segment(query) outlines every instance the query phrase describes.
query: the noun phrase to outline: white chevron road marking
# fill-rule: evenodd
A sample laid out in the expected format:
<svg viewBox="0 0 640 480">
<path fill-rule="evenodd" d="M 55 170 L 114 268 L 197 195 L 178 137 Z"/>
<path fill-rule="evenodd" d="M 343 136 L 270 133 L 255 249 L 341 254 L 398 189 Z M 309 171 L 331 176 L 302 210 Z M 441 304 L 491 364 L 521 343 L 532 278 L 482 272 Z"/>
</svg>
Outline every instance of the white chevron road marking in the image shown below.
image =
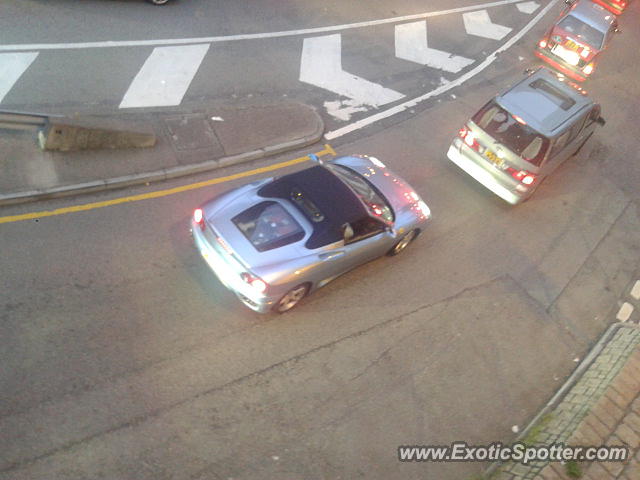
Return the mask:
<svg viewBox="0 0 640 480">
<path fill-rule="evenodd" d="M 468 34 L 496 40 L 500 40 L 509 33 L 512 29 L 492 22 L 487 11 L 485 10 L 481 10 L 477 11 L 464 13 L 463 18 L 465 28 Z"/>
<path fill-rule="evenodd" d="M 525 1 L 527 2 L 517 3 L 516 5 L 517 9 L 521 12 L 526 14 L 530 14 L 532 13 L 539 8 L 540 5 L 534 1 Z"/>
<path fill-rule="evenodd" d="M 427 21 L 420 21 L 395 26 L 395 47 L 396 57 L 423 65 L 454 73 L 473 63 L 474 59 L 454 55 L 444 51 L 431 48 L 428 47 L 427 36 Z"/>
<path fill-rule="evenodd" d="M 0 54 L 0 102 L 1 102 L 14 85 L 35 59 L 38 55 L 38 52 L 30 52 L 28 53 L 6 53 Z"/>
<path fill-rule="evenodd" d="M 334 34 L 325 36 L 305 38 L 303 45 L 299 80 L 343 96 L 350 99 L 349 107 L 353 108 L 362 105 L 376 107 L 402 99 L 405 95 L 342 70 L 341 55 L 341 34 Z"/>
<path fill-rule="evenodd" d="M 131 108 L 179 105 L 211 44 L 163 47 L 156 47 L 145 62 L 122 99 L 119 108 Z"/>
<path fill-rule="evenodd" d="M 544 7 L 519 31 L 482 61 L 470 70 L 460 75 L 456 79 L 441 85 L 435 89 L 371 115 L 331 131 L 325 133 L 325 140 L 332 140 L 346 135 L 366 127 L 397 114 L 404 112 L 427 100 L 442 94 L 465 83 L 467 81 L 486 69 L 497 59 L 499 54 L 508 50 L 538 23 L 551 9 L 555 7 L 559 0 L 550 0 L 550 2 Z"/>
</svg>

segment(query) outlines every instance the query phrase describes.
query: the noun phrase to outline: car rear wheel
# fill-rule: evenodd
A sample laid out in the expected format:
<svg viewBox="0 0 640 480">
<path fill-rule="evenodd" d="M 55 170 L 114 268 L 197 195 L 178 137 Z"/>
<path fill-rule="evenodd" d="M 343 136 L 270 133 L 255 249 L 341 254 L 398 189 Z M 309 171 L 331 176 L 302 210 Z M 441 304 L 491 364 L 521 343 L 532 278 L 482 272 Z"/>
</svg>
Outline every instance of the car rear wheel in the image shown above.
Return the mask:
<svg viewBox="0 0 640 480">
<path fill-rule="evenodd" d="M 273 309 L 278 313 L 284 313 L 294 308 L 307 294 L 309 290 L 309 284 L 303 284 L 295 287 L 288 291 L 277 303 Z"/>
<path fill-rule="evenodd" d="M 397 255 L 407 248 L 410 243 L 416 238 L 418 234 L 418 230 L 414 229 L 402 237 L 392 248 L 388 253 L 388 255 L 393 256 Z"/>
<path fill-rule="evenodd" d="M 163 5 L 169 2 L 169 0 L 147 0 L 151 3 L 155 5 Z"/>
</svg>

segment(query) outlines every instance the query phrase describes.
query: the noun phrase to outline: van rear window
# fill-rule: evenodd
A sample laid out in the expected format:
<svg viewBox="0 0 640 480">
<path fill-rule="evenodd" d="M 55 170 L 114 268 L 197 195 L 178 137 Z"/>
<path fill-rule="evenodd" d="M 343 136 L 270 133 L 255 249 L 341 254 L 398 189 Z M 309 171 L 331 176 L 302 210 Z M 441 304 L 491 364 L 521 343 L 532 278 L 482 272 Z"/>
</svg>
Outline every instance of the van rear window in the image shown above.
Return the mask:
<svg viewBox="0 0 640 480">
<path fill-rule="evenodd" d="M 492 100 L 481 109 L 472 119 L 478 126 L 497 141 L 532 164 L 539 166 L 544 158 L 549 146 L 549 140 L 526 124 L 520 119 L 505 110 Z"/>
<path fill-rule="evenodd" d="M 591 26 L 570 14 L 558 23 L 558 27 L 573 35 L 593 47 L 601 49 L 604 41 L 604 34 Z"/>
</svg>

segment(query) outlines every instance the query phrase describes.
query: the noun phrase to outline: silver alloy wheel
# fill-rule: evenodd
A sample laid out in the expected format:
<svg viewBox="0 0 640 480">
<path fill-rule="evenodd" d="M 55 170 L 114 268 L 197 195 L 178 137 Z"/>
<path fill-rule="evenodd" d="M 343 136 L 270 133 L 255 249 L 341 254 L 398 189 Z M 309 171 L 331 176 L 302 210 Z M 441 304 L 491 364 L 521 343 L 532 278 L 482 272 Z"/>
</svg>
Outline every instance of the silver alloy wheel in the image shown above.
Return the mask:
<svg viewBox="0 0 640 480">
<path fill-rule="evenodd" d="M 278 302 L 276 306 L 276 311 L 279 313 L 283 313 L 290 310 L 296 306 L 308 292 L 308 286 L 303 284 L 293 288 L 282 297 Z"/>
<path fill-rule="evenodd" d="M 414 240 L 417 235 L 416 229 L 408 233 L 398 241 L 391 251 L 391 255 L 396 255 L 400 253 Z"/>
</svg>

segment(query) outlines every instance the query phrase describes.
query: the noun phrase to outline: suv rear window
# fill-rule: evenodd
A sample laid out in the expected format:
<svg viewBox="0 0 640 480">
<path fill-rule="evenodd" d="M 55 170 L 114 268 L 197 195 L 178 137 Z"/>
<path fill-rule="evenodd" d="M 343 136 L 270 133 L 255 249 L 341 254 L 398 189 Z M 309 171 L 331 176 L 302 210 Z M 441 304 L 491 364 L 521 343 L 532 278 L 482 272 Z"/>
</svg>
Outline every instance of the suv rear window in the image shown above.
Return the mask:
<svg viewBox="0 0 640 480">
<path fill-rule="evenodd" d="M 481 109 L 472 119 L 478 126 L 500 143 L 508 148 L 515 153 L 534 165 L 540 165 L 546 154 L 549 144 L 549 140 L 505 110 L 492 100 Z"/>
<path fill-rule="evenodd" d="M 601 49 L 604 39 L 604 34 L 591 26 L 583 22 L 579 19 L 571 15 L 568 15 L 557 24 L 563 30 L 582 40 L 591 46 Z"/>
<path fill-rule="evenodd" d="M 246 210 L 234 217 L 232 221 L 257 250 L 261 252 L 281 247 L 301 240 L 304 236 L 304 230 L 297 222 L 278 202 L 270 201 L 264 201 Z"/>
</svg>

